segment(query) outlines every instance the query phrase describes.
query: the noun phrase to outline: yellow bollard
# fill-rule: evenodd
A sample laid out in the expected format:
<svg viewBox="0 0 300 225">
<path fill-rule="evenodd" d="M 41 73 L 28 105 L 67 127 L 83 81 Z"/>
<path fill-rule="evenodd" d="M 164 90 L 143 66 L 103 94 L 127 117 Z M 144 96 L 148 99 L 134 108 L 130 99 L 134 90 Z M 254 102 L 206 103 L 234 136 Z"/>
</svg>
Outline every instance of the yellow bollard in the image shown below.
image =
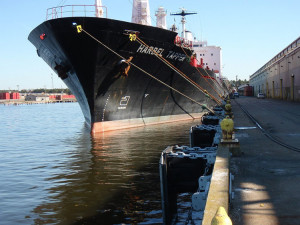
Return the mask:
<svg viewBox="0 0 300 225">
<path fill-rule="evenodd" d="M 232 118 L 233 117 L 232 108 L 230 100 L 227 100 L 225 106 L 224 105 L 225 111 L 225 115 L 227 115 L 231 117 Z"/>
<path fill-rule="evenodd" d="M 214 217 L 211 222 L 211 225 L 232 225 L 231 219 L 230 218 L 227 214 L 225 209 L 223 208 L 225 207 L 219 207 L 219 208 L 216 213 Z"/>
<path fill-rule="evenodd" d="M 234 123 L 232 119 L 231 120 L 229 116 L 226 116 L 226 118 L 222 120 L 220 124 L 221 126 L 222 134 L 223 134 L 222 136 L 224 140 L 228 140 L 232 139 L 232 135 L 234 130 Z"/>
<path fill-rule="evenodd" d="M 225 110 L 227 113 L 231 113 L 232 107 L 230 106 L 232 105 L 227 103 L 225 106 Z"/>
</svg>

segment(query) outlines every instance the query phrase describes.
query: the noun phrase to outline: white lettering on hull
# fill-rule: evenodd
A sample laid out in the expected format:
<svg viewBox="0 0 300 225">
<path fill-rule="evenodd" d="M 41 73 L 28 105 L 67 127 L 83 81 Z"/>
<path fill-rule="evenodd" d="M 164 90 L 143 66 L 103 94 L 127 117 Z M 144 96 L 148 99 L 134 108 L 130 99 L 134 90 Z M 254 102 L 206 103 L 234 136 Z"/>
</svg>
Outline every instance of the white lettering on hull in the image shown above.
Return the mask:
<svg viewBox="0 0 300 225">
<path fill-rule="evenodd" d="M 125 96 L 121 98 L 120 103 L 119 105 L 121 105 L 117 108 L 120 109 L 126 109 L 128 103 L 130 99 L 130 96 Z"/>
<path fill-rule="evenodd" d="M 136 52 L 144 54 L 153 55 L 155 55 L 155 53 L 163 57 L 163 54 L 164 50 L 165 49 L 152 46 L 149 46 L 149 47 L 142 44 L 141 44 L 137 50 Z M 185 54 L 172 51 L 169 51 L 167 55 L 165 57 L 168 59 L 175 60 L 183 62 L 186 58 Z"/>
<path fill-rule="evenodd" d="M 186 57 L 185 54 L 179 53 L 173 51 L 169 51 L 169 52 L 166 57 L 167 58 L 174 60 L 183 61 L 187 58 Z"/>
<path fill-rule="evenodd" d="M 137 52 L 145 54 L 154 55 L 156 53 L 161 56 L 162 56 L 162 54 L 164 50 L 163 48 L 154 47 L 152 46 L 148 47 L 142 44 L 141 44 L 139 48 L 138 47 Z"/>
</svg>

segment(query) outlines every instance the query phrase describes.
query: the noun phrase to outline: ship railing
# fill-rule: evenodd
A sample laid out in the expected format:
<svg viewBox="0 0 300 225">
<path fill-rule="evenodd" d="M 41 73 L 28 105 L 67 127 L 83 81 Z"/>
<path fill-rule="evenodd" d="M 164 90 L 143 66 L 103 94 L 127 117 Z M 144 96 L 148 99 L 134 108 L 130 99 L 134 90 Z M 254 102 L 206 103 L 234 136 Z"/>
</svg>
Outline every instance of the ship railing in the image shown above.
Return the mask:
<svg viewBox="0 0 300 225">
<path fill-rule="evenodd" d="M 70 17 L 102 17 L 107 18 L 107 9 L 105 6 L 89 5 L 65 5 L 63 6 L 59 6 L 47 9 L 46 18 L 46 20 L 61 18 Z"/>
<path fill-rule="evenodd" d="M 192 46 L 192 41 L 190 41 L 186 39 L 179 37 L 181 36 L 176 36 L 175 41 L 174 39 L 174 44 L 177 44 L 175 45 L 184 47 L 188 48 L 191 48 Z"/>
</svg>

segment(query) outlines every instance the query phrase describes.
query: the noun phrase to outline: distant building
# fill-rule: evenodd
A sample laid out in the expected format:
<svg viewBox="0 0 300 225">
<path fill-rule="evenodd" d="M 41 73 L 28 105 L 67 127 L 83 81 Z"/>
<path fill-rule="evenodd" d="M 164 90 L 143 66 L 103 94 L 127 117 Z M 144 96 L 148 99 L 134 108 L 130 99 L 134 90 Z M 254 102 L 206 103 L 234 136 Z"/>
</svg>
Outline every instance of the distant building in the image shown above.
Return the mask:
<svg viewBox="0 0 300 225">
<path fill-rule="evenodd" d="M 49 94 L 49 99 L 53 101 L 76 101 L 76 99 L 74 95 L 58 94 L 51 94 L 50 96 Z"/>
<path fill-rule="evenodd" d="M 237 92 L 238 90 L 239 95 L 244 96 L 253 96 L 253 87 L 251 86 L 248 85 L 250 84 L 247 84 L 239 86 Z"/>
<path fill-rule="evenodd" d="M 45 95 L 31 94 L 30 94 L 25 97 L 25 101 L 33 101 L 42 102 L 49 101 L 49 96 Z"/>
<path fill-rule="evenodd" d="M 10 93 L 6 92 L 7 93 L 0 93 L 0 99 L 7 100 L 11 99 L 10 98 Z"/>
<path fill-rule="evenodd" d="M 16 92 L 7 92 L 3 93 L 0 93 L 0 99 L 7 100 L 13 99 L 12 100 L 20 99 L 20 94 Z"/>
</svg>

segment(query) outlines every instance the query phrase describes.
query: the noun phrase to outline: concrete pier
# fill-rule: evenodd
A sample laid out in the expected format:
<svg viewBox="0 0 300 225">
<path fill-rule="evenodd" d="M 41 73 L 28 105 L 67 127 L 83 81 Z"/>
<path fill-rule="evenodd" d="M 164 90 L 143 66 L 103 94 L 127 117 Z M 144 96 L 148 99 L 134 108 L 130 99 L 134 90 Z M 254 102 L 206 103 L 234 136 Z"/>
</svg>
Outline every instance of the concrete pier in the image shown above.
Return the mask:
<svg viewBox="0 0 300 225">
<path fill-rule="evenodd" d="M 235 126 L 249 127 L 254 126 L 253 122 L 249 119 L 237 104 L 239 104 L 252 115 L 255 119 L 265 130 L 265 135 L 259 128 L 240 130 L 236 132 L 236 137 L 239 138 L 242 155 L 238 157 L 232 157 L 230 161 L 230 170 L 234 175 L 233 190 L 235 193 L 235 199 L 230 203 L 229 212 L 233 224 L 253 225 L 254 224 L 274 225 L 285 224 L 300 224 L 300 151 L 290 149 L 280 145 L 269 139 L 266 134 L 281 142 L 295 147 L 300 149 L 300 104 L 275 100 L 242 97 L 231 102 L 235 118 Z"/>
<path fill-rule="evenodd" d="M 228 213 L 229 199 L 229 170 L 230 166 L 229 163 L 230 157 L 229 152 L 229 148 L 223 145 L 219 145 L 217 153 L 216 161 L 214 166 L 214 170 L 212 175 L 210 187 L 205 208 L 204 218 L 202 224 L 205 225 L 210 225 L 213 218 L 219 207 L 223 207 Z"/>
<path fill-rule="evenodd" d="M 234 119 L 235 127 L 241 127 L 235 132 L 235 136 L 239 141 L 239 154 L 229 154 L 230 148 L 220 144 L 218 149 L 217 158 L 213 173 L 202 225 L 210 225 L 213 217 L 219 207 L 224 207 L 228 213 L 233 225 L 251 225 L 255 224 L 276 225 L 300 224 L 300 108 L 300 103 L 266 99 L 257 99 L 253 97 L 241 97 L 232 101 L 232 110 L 234 114 Z M 235 198 L 230 200 L 229 191 L 229 176 L 230 172 L 234 175 L 234 179 L 232 188 Z M 248 117 L 245 111 L 252 116 L 256 123 Z M 259 129 L 260 125 L 264 130 Z"/>
</svg>

